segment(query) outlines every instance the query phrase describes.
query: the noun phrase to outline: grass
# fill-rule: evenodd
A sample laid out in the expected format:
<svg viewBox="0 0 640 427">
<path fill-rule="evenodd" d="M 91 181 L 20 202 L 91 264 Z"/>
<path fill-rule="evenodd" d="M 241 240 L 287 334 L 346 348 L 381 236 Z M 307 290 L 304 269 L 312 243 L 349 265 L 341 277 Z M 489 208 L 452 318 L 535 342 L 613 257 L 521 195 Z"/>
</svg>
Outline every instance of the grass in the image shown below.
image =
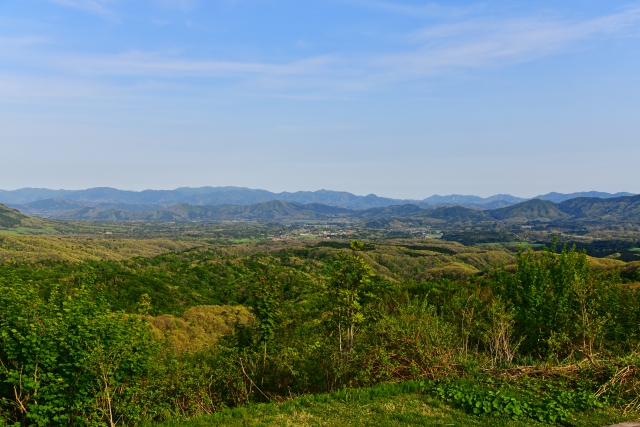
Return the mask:
<svg viewBox="0 0 640 427">
<path fill-rule="evenodd" d="M 632 252 L 640 252 L 640 248 L 633 248 L 629 250 Z"/>
<path fill-rule="evenodd" d="M 424 396 L 418 392 L 418 386 L 416 382 L 385 384 L 368 388 L 318 395 L 300 397 L 283 403 L 255 404 L 237 408 L 224 410 L 213 415 L 146 425 L 160 427 L 261 426 L 429 426 L 463 426 L 492 427 L 511 426 L 516 427 L 549 426 L 529 419 L 515 421 L 508 418 L 471 415 L 447 405 L 438 400 Z M 570 424 L 576 427 L 600 427 L 631 419 L 611 409 L 578 415 Z"/>
</svg>

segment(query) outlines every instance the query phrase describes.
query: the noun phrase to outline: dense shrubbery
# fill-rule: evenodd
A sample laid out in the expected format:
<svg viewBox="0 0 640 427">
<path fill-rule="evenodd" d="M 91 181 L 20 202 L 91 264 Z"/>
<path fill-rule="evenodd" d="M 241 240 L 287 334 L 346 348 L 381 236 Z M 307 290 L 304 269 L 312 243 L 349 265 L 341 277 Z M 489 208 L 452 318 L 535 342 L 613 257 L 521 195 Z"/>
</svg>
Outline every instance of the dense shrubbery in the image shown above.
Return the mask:
<svg viewBox="0 0 640 427">
<path fill-rule="evenodd" d="M 91 297 L 84 287 L 69 294 L 61 294 L 55 288 L 46 300 L 40 297 L 36 285 L 15 281 L 0 284 L 0 305 L 3 309 L 0 314 L 0 396 L 2 407 L 0 417 L 24 424 L 47 425 L 103 425 L 110 420 L 138 421 L 145 417 L 144 407 L 136 403 L 145 393 L 143 385 L 159 347 L 151 335 L 147 324 L 142 319 L 122 313 L 111 312 L 102 300 Z"/>
<path fill-rule="evenodd" d="M 570 249 L 520 253 L 514 270 L 503 269 L 462 281 L 390 282 L 378 276 L 360 254 L 363 244 L 353 243 L 350 250 L 339 250 L 320 260 L 311 253 L 285 253 L 280 256 L 254 255 L 240 259 L 211 258 L 192 269 L 188 257 L 180 260 L 168 254 L 145 262 L 148 272 L 157 269 L 173 284 L 180 280 L 200 280 L 198 287 L 216 297 L 219 305 L 197 305 L 200 294 L 182 300 L 192 307 L 158 315 L 154 296 L 112 293 L 106 281 L 96 281 L 90 268 L 85 268 L 72 281 L 43 289 L 12 276 L 3 279 L 0 289 L 0 414 L 6 422 L 27 425 L 135 425 L 141 421 L 209 413 L 250 402 L 279 400 L 294 395 L 326 392 L 386 381 L 431 380 L 425 390 L 473 412 L 535 418 L 550 422 L 565 419 L 570 412 L 596 407 L 602 402 L 636 408 L 638 392 L 638 347 L 640 343 L 640 292 L 622 284 L 615 275 L 590 271 L 585 255 Z M 585 382 L 557 381 L 547 390 L 544 382 L 486 385 L 489 377 L 517 364 L 543 364 L 550 373 L 556 364 L 584 363 L 592 367 L 581 371 Z M 103 295 L 128 310 L 112 312 Z M 324 275 L 311 274 L 323 265 Z M 167 270 L 167 260 L 178 264 Z M 126 270 L 119 264 L 117 278 Z"/>
</svg>

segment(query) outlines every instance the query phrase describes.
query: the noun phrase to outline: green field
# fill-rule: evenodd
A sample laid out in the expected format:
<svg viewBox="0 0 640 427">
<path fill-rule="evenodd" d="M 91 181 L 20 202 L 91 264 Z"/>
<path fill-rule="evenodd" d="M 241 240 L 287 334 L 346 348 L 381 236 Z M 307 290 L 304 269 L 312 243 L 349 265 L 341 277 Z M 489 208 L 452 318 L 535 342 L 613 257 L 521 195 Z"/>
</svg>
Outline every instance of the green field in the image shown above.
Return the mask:
<svg viewBox="0 0 640 427">
<path fill-rule="evenodd" d="M 256 404 L 222 411 L 212 415 L 148 425 L 159 427 L 259 426 L 435 426 L 463 426 L 492 427 L 509 426 L 518 427 L 558 425 L 537 422 L 531 419 L 513 420 L 507 417 L 475 416 L 414 391 L 411 382 L 402 384 L 387 384 L 345 392 L 301 397 L 284 403 Z M 618 411 L 593 411 L 578 415 L 569 424 L 576 427 L 599 427 L 630 420 L 631 416 L 622 416 Z"/>
<path fill-rule="evenodd" d="M 633 248 L 629 250 L 632 252 L 640 252 L 640 248 Z"/>
</svg>

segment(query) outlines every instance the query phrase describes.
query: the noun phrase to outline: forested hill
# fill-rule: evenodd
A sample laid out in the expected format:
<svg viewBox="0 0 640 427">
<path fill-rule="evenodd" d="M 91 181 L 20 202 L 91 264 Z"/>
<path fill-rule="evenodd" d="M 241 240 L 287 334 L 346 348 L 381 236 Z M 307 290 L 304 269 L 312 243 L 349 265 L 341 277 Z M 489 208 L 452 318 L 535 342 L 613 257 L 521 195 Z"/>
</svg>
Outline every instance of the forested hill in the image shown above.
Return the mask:
<svg viewBox="0 0 640 427">
<path fill-rule="evenodd" d="M 568 200 L 563 202 L 558 205 L 563 212 L 574 217 L 583 218 L 603 218 L 605 217 L 631 219 L 640 217 L 640 195 L 635 196 L 611 198 L 606 199 L 592 198 L 580 198 Z"/>
<path fill-rule="evenodd" d="M 314 220 L 347 219 L 367 221 L 383 228 L 385 223 L 396 218 L 410 218 L 435 224 L 444 222 L 449 223 L 517 222 L 539 221 L 546 222 L 580 220 L 601 221 L 640 221 L 640 195 L 606 199 L 598 198 L 580 198 L 568 200 L 557 204 L 550 201 L 534 199 L 503 208 L 482 210 L 458 206 L 422 207 L 412 204 L 356 210 L 315 203 L 304 204 L 293 202 L 275 200 L 249 205 L 228 205 L 196 206 L 184 203 L 176 204 L 160 209 L 143 210 L 139 205 L 132 209 L 121 209 L 116 205 L 84 206 L 63 200 L 42 201 L 34 202 L 49 210 L 51 205 L 62 206 L 70 208 L 47 216 L 63 219 L 111 221 L 249 221 L 267 222 L 285 220 Z M 18 217 L 25 218 L 18 211 L 4 207 L 6 221 L 16 223 Z"/>
<path fill-rule="evenodd" d="M 534 199 L 516 205 L 494 210 L 489 213 L 490 217 L 499 220 L 551 220 L 566 219 L 571 217 L 563 212 L 560 206 L 552 202 L 538 199 Z"/>
<path fill-rule="evenodd" d="M 0 228 L 9 228 L 17 226 L 21 224 L 23 219 L 28 217 L 17 210 L 4 205 L 0 204 Z"/>
</svg>

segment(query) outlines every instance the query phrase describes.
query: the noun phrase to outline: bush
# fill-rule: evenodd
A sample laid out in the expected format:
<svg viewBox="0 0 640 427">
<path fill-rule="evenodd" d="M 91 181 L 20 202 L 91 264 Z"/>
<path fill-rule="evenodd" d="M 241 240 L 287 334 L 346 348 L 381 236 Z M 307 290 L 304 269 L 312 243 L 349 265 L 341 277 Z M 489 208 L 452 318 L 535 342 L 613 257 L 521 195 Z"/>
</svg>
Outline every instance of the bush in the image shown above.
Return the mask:
<svg viewBox="0 0 640 427">
<path fill-rule="evenodd" d="M 138 317 L 110 311 L 102 299 L 92 299 L 84 287 L 67 295 L 61 294 L 55 288 L 47 300 L 40 297 L 38 287 L 32 284 L 13 281 L 9 283 L 0 283 L 0 306 L 4 307 L 0 314 L 0 401 L 5 421 L 32 425 L 102 425 L 115 422 L 131 424 L 140 420 L 145 410 L 137 402 L 143 391 L 146 375 L 150 368 L 153 355 L 157 353 L 158 343 L 150 332 L 148 324 Z"/>
<path fill-rule="evenodd" d="M 415 299 L 399 306 L 394 313 L 385 315 L 372 326 L 364 340 L 368 345 L 360 354 L 356 361 L 357 377 L 360 383 L 369 384 L 376 382 L 401 379 L 438 378 L 447 375 L 454 369 L 460 355 L 459 338 L 450 324 L 442 320 L 436 313 L 435 308 L 422 301 Z"/>
<path fill-rule="evenodd" d="M 491 381 L 485 383 L 463 379 L 439 381 L 422 382 L 424 391 L 462 408 L 466 411 L 475 415 L 506 416 L 515 420 L 525 418 L 531 418 L 544 423 L 555 423 L 569 421 L 573 412 L 603 407 L 593 392 L 582 390 L 571 390 L 564 387 L 556 387 L 547 383 L 539 383 L 528 389 L 511 387 Z"/>
</svg>

